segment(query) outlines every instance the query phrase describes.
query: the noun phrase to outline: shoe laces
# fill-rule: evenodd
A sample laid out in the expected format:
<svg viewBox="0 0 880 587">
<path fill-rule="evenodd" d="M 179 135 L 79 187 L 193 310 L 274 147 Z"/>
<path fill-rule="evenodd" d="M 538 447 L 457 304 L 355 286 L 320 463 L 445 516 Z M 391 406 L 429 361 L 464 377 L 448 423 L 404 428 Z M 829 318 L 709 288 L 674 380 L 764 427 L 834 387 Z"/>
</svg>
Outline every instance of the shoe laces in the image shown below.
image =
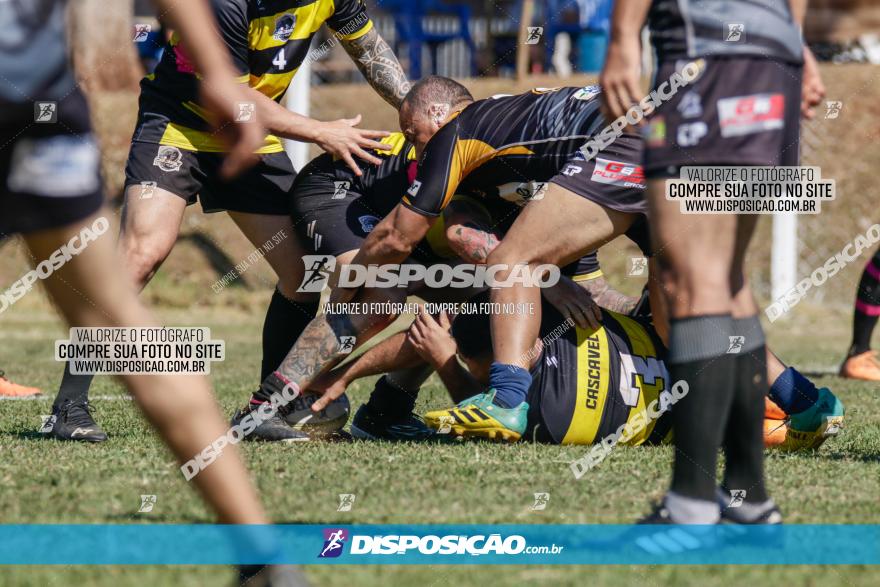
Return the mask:
<svg viewBox="0 0 880 587">
<path fill-rule="evenodd" d="M 81 402 L 75 402 L 69 401 L 64 403 L 60 409 L 59 417 L 66 423 L 81 427 L 89 427 L 95 425 L 95 421 L 92 415 L 96 409 L 87 401 Z"/>
</svg>

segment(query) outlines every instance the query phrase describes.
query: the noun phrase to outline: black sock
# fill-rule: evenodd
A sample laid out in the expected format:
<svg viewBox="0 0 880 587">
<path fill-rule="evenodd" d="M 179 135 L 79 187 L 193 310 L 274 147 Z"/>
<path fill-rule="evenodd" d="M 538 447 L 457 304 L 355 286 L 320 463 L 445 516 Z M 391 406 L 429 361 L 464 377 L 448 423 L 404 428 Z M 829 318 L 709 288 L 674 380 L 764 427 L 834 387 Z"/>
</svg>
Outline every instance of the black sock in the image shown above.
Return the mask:
<svg viewBox="0 0 880 587">
<path fill-rule="evenodd" d="M 880 316 L 880 250 L 878 250 L 873 257 L 866 265 L 861 276 L 857 291 L 857 296 L 854 315 L 852 344 L 849 351 L 849 357 L 866 352 L 871 349 L 871 340 L 873 332 Z"/>
<path fill-rule="evenodd" d="M 764 451 L 764 399 L 768 391 L 766 353 L 764 337 L 758 317 L 733 320 L 735 333 L 744 337 L 744 343 L 741 352 L 735 355 L 735 387 L 724 439 L 724 448 L 726 460 L 724 486 L 728 491 L 745 490 L 744 500 L 753 503 L 764 503 L 768 498 L 764 481 L 763 461 Z"/>
<path fill-rule="evenodd" d="M 670 386 L 681 380 L 687 383 L 689 392 L 672 407 L 675 453 L 671 490 L 680 496 L 708 501 L 715 501 L 717 459 L 733 395 L 734 355 L 728 353 L 733 323 L 729 315 L 705 315 L 671 321 L 669 361 Z"/>
<path fill-rule="evenodd" d="M 849 351 L 849 356 L 854 356 L 871 350 L 871 340 L 873 332 L 880 317 L 880 315 L 869 315 L 858 311 L 854 312 L 853 331 L 853 337 L 852 344 Z"/>
<path fill-rule="evenodd" d="M 75 375 L 70 372 L 70 362 L 65 362 L 64 371 L 59 391 L 53 404 L 53 410 L 61 406 L 64 402 L 69 401 L 73 403 L 78 403 L 88 401 L 88 392 L 93 379 L 95 375 L 90 374 L 86 375 Z"/>
<path fill-rule="evenodd" d="M 409 415 L 414 409 L 418 393 L 401 389 L 390 383 L 387 375 L 382 377 L 377 381 L 373 391 L 370 396 L 367 405 L 371 412 L 380 418 L 395 421 Z"/>
<path fill-rule="evenodd" d="M 269 305 L 264 323 L 262 337 L 262 358 L 260 380 L 262 381 L 278 368 L 302 332 L 318 312 L 319 301 L 301 303 L 288 299 L 276 289 Z M 253 394 L 253 399 L 260 401 L 268 401 L 268 395 L 260 390 Z"/>
</svg>

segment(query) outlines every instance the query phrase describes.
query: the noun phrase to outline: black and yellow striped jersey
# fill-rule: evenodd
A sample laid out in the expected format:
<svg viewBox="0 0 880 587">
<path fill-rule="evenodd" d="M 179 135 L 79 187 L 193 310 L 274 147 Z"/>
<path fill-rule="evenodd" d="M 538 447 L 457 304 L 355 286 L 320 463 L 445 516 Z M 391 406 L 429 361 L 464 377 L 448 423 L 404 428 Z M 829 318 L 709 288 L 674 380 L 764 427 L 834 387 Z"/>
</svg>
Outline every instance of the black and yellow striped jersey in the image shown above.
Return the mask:
<svg viewBox="0 0 880 587">
<path fill-rule="evenodd" d="M 373 26 L 362 0 L 210 0 L 221 36 L 228 48 L 234 65 L 240 75 L 240 80 L 273 100 L 279 101 L 285 94 L 294 76 L 308 54 L 311 40 L 324 22 L 334 31 L 336 37 L 345 40 L 355 39 L 369 32 Z M 142 80 L 139 122 L 133 140 L 169 145 L 192 151 L 217 152 L 224 150 L 223 144 L 210 132 L 203 109 L 198 105 L 198 76 L 179 38 L 175 33 L 166 45 L 162 58 L 155 71 Z M 259 153 L 278 152 L 282 149 L 280 140 L 270 135 Z"/>
<path fill-rule="evenodd" d="M 572 87 L 533 90 L 519 95 L 499 96 L 471 103 L 454 115 L 428 142 L 420 159 L 416 177 L 401 201 L 405 206 L 423 215 L 438 216 L 456 193 L 476 194 L 488 199 L 502 197 L 497 187 L 512 183 L 546 181 L 560 173 L 566 163 L 579 155 L 581 147 L 605 125 L 599 109 L 599 86 L 589 86 L 584 88 Z"/>
<path fill-rule="evenodd" d="M 542 332 L 544 351 L 532 369 L 533 382 L 529 392 L 529 426 L 527 436 L 551 443 L 585 445 L 597 443 L 616 432 L 621 425 L 631 421 L 672 385 L 664 361 L 665 349 L 653 329 L 648 323 L 613 312 L 602 310 L 602 325 L 596 330 L 585 330 L 577 327 L 557 328 L 565 321 L 549 303 L 543 305 Z M 658 421 L 648 418 L 646 426 L 625 443 L 634 445 L 662 440 L 668 423 L 668 411 Z M 559 336 L 552 335 L 554 329 L 563 330 Z"/>
</svg>

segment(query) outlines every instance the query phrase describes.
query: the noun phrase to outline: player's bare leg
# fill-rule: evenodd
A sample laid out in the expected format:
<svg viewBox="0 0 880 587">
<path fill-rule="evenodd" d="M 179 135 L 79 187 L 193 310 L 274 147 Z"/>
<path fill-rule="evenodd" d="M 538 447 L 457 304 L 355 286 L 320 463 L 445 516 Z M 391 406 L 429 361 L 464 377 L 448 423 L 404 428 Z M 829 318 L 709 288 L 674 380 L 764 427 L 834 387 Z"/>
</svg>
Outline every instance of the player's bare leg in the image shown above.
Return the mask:
<svg viewBox="0 0 880 587">
<path fill-rule="evenodd" d="M 187 202 L 180 197 L 158 187 L 146 192 L 141 185 L 131 185 L 126 189 L 119 243 L 119 249 L 124 266 L 139 289 L 143 289 L 170 253 L 176 243 Z"/>
<path fill-rule="evenodd" d="M 543 199 L 530 202 L 523 210 L 500 244 L 488 257 L 487 265 L 506 265 L 507 269 L 496 274 L 497 279 L 502 281 L 508 278 L 516 264 L 527 263 L 531 271 L 539 264 L 565 265 L 576 260 L 586 252 L 596 249 L 626 231 L 635 219 L 634 215 L 610 210 L 551 183 Z M 526 368 L 528 364 L 527 354 L 537 337 L 540 326 L 540 309 L 534 315 L 516 315 L 492 314 L 492 334 L 495 361 Z M 501 304 L 531 304 L 536 308 L 540 308 L 540 288 L 515 286 L 492 289 L 492 301 Z"/>
<path fill-rule="evenodd" d="M 50 294 L 71 326 L 111 327 L 132 326 L 157 326 L 158 322 L 137 300 L 135 287 L 119 270 L 119 264 L 112 239 L 104 236 L 89 244 L 78 257 L 53 274 L 45 283 Z M 123 376 L 122 379 L 146 414 L 181 462 L 187 461 L 227 431 L 205 377 L 175 375 L 152 376 Z M 216 461 L 195 477 L 196 485 L 224 523 L 245 524 L 264 524 L 268 521 L 260 505 L 242 462 L 234 447 L 228 446 Z M 78 225 L 28 234 L 25 239 L 34 257 L 43 260 L 80 230 Z M 94 222 L 92 217 L 82 224 Z"/>
<path fill-rule="evenodd" d="M 122 270 L 127 272 L 140 291 L 147 284 L 175 244 L 185 209 L 185 200 L 161 188 L 132 185 L 126 189 L 119 243 Z M 91 415 L 88 402 L 88 392 L 93 379 L 93 375 L 75 375 L 70 372 L 69 364 L 66 362 L 59 391 L 53 405 L 53 437 L 63 440 L 76 440 L 98 442 L 106 440 L 107 436 Z M 78 435 L 74 436 L 72 431 L 78 431 Z"/>
<path fill-rule="evenodd" d="M 494 361 L 490 367 L 489 391 L 472 397 L 447 411 L 449 417 L 459 423 L 468 422 L 455 429 L 463 435 L 510 441 L 518 440 L 525 429 L 528 406 L 526 399 L 531 380 L 529 369 L 541 325 L 541 291 L 540 287 L 512 284 L 491 289 L 491 301 L 504 307 L 526 308 L 530 310 L 522 313 L 493 313 L 490 318 Z M 501 242 L 488 256 L 486 264 L 493 268 L 502 267 L 494 276 L 501 283 L 512 277 L 517 265 L 525 265 L 531 275 L 537 275 L 537 266 L 544 264 L 559 266 L 567 265 L 626 231 L 635 219 L 635 215 L 612 211 L 551 183 L 542 198 L 530 201 L 519 215 Z M 599 327 L 599 307 L 592 303 L 581 317 L 584 327 Z M 433 419 L 429 423 L 436 426 L 441 419 Z M 473 422 L 472 412 L 481 418 Z"/>
<path fill-rule="evenodd" d="M 671 488 L 665 499 L 666 510 L 670 512 L 673 521 L 681 523 L 712 523 L 718 519 L 715 475 L 718 449 L 721 445 L 733 397 L 734 357 L 728 350 L 735 344 L 732 316 L 733 304 L 730 280 L 735 251 L 737 218 L 732 215 L 682 215 L 678 203 L 665 200 L 665 180 L 650 180 L 648 186 L 653 248 L 660 265 L 660 280 L 670 320 L 670 353 L 667 362 L 672 382 L 683 380 L 688 384 L 688 393 L 676 403 L 673 420 L 676 447 Z"/>
</svg>

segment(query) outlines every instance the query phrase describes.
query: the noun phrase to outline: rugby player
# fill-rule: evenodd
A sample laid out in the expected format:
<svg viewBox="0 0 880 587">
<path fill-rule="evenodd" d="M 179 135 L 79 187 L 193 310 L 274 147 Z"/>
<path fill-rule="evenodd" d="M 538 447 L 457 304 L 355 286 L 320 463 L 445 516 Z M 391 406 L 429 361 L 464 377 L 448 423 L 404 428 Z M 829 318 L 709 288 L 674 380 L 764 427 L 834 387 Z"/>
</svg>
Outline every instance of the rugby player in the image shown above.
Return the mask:
<svg viewBox="0 0 880 587">
<path fill-rule="evenodd" d="M 150 280 L 175 245 L 186 206 L 199 200 L 205 213 L 225 211 L 256 248 L 278 235 L 287 235 L 264 256 L 280 280 L 266 312 L 262 340 L 263 361 L 261 382 L 280 362 L 317 310 L 317 298 L 296 292 L 303 276 L 300 264 L 292 261 L 301 257 L 288 212 L 288 195 L 295 173 L 279 137 L 311 142 L 345 161 L 357 176 L 362 173 L 355 157 L 374 165 L 380 162 L 368 149 L 385 148 L 378 140 L 388 133 L 355 128 L 361 117 L 324 123 L 290 112 L 279 104 L 309 50 L 310 41 L 325 22 L 379 95 L 396 109 L 410 86 L 396 58 L 374 27 L 361 0 L 276 0 L 261 2 L 242 0 L 212 0 L 212 4 L 221 34 L 245 90 L 237 105 L 236 120 L 248 127 L 250 117 L 259 118 L 271 133 L 256 150 L 259 159 L 255 167 L 230 182 L 219 175 L 225 148 L 220 136 L 209 128 L 207 115 L 197 100 L 198 75 L 188 56 L 188 47 L 175 35 L 170 38 L 155 72 L 142 79 L 139 112 L 126 167 L 125 203 L 119 244 L 128 270 L 142 289 Z M 87 396 L 92 377 L 72 374 L 67 366 L 53 410 L 57 421 L 52 433 L 56 438 L 100 442 L 108 437 L 90 415 Z M 299 440 L 307 437 L 278 424 L 275 417 L 262 424 L 249 438 Z M 258 390 L 253 402 L 263 403 L 269 398 Z"/>
<path fill-rule="evenodd" d="M 99 154 L 90 128 L 88 108 L 69 65 L 66 37 L 66 1 L 44 0 L 34 3 L 0 2 L 0 26 L 4 31 L 0 61 L 0 137 L 6 148 L 0 150 L 0 235 L 21 234 L 36 266 L 51 258 L 54 269 L 44 280 L 48 292 L 70 327 L 154 327 L 159 323 L 139 302 L 132 283 L 126 279 L 110 239 L 99 237 L 86 243 L 80 233 L 110 212 L 103 205 L 99 168 Z M 206 377 L 170 375 L 125 375 L 120 378 L 181 463 L 186 462 L 227 432 Z M 204 103 L 216 106 L 211 115 L 219 126 L 233 122 L 235 114 L 234 103 L 244 96 L 217 32 L 207 2 L 158 1 L 184 37 L 205 80 L 201 87 Z M 268 520 L 235 447 L 229 446 L 193 480 L 223 524 L 267 524 Z M 232 125 L 226 137 L 231 158 L 229 172 L 240 171 L 263 136 L 259 126 Z M 306 584 L 301 576 L 292 569 L 274 569 L 268 573 L 254 567 L 242 568 L 241 581 L 253 585 Z M 69 243 L 78 243 L 79 253 L 59 267 L 54 260 Z"/>
<path fill-rule="evenodd" d="M 414 176 L 416 169 L 415 148 L 401 133 L 393 133 L 383 140 L 390 148 L 375 154 L 383 160 L 380 165 L 366 169 L 362 176 L 356 176 L 344 162 L 327 154 L 319 156 L 300 171 L 291 192 L 291 216 L 301 220 L 294 226 L 302 248 L 307 253 L 334 258 L 337 270 L 352 260 L 375 225 L 392 211 Z M 514 202 L 483 202 L 476 196 L 458 195 L 410 256 L 409 262 L 427 265 L 455 263 L 457 254 L 474 263 L 485 263 L 485 256 L 480 257 L 480 250 L 489 251 L 497 245 L 497 239 L 515 218 L 519 208 Z M 581 298 L 590 299 L 574 282 L 591 276 L 589 292 L 593 286 L 604 302 L 619 308 L 618 297 L 634 307 L 637 300 L 630 300 L 609 287 L 588 258 L 584 263 L 564 269 L 565 278 L 546 291 L 548 298 L 563 311 L 572 312 L 583 306 Z M 420 371 L 392 373 L 380 382 L 371 397 L 372 411 L 373 425 L 415 427 L 411 412 L 404 403 L 395 405 L 394 417 L 380 418 L 375 414 L 392 414 L 386 401 L 397 402 L 396 389 L 420 386 L 427 374 Z M 417 284 L 408 290 L 428 300 L 447 301 L 462 301 L 477 290 L 448 288 L 441 290 L 424 289 Z M 476 214 L 497 219 L 491 222 L 496 233 L 475 230 L 470 219 Z M 233 424 L 256 407 L 253 402 L 234 416 Z M 400 299 L 401 292 L 388 292 L 388 299 Z M 376 321 L 383 326 L 396 316 L 388 316 Z M 368 416 L 363 409 L 355 417 L 356 422 Z M 282 409 L 282 419 L 287 416 L 287 409 Z M 358 332 L 357 337 L 364 338 L 364 332 Z"/>
<path fill-rule="evenodd" d="M 562 316 L 552 305 L 545 303 L 540 337 L 532 347 L 537 350 L 530 355 L 530 370 L 534 378 L 529 391 L 529 412 L 525 439 L 558 444 L 593 444 L 616 430 L 659 396 L 671 383 L 664 364 L 665 348 L 648 320 L 640 317 L 630 317 L 603 309 L 603 325 L 595 330 L 582 329 Z M 340 393 L 359 378 L 424 365 L 437 372 L 454 401 L 464 402 L 469 396 L 480 392 L 487 382 L 492 360 L 492 345 L 481 333 L 489 327 L 489 315 L 478 313 L 460 313 L 450 320 L 445 313 L 435 317 L 423 312 L 408 330 L 389 337 L 355 360 L 327 374 L 314 384 L 314 388 L 329 393 Z M 842 417 L 837 418 L 833 427 L 820 427 L 803 432 L 793 429 L 792 417 L 768 399 L 765 417 L 765 446 L 792 450 L 817 447 L 839 432 Z M 479 422 L 484 437 L 490 438 L 497 431 L 490 415 L 471 406 L 428 412 L 425 417 L 430 426 L 452 434 L 473 436 L 463 423 Z M 671 426 L 668 418 L 649 422 L 642 434 L 632 437 L 627 444 L 658 442 L 668 437 Z M 386 430 L 360 430 L 357 419 L 352 422 L 352 436 L 365 439 L 401 440 L 409 436 L 388 434 Z M 397 390 L 398 402 L 409 403 L 413 391 Z M 487 294 L 483 292 L 468 302 L 474 304 L 488 302 Z M 775 385 L 783 372 L 772 372 L 770 380 Z"/>
<path fill-rule="evenodd" d="M 751 215 L 684 216 L 676 203 L 665 199 L 665 179 L 677 177 L 684 165 L 796 165 L 798 161 L 799 115 L 802 107 L 806 114 L 821 96 L 815 64 L 799 33 L 806 0 L 764 0 L 707 0 L 699 3 L 674 0 L 633 0 L 615 3 L 608 55 L 600 80 L 609 121 L 623 116 L 644 97 L 639 88 L 641 55 L 640 34 L 646 19 L 658 61 L 653 87 L 658 88 L 685 64 L 697 68 L 697 76 L 647 116 L 645 160 L 653 242 L 662 266 L 661 279 L 671 319 L 668 364 L 673 381 L 685 380 L 692 390 L 673 411 L 675 454 L 671 486 L 662 503 L 643 522 L 713 524 L 721 516 L 715 498 L 718 448 L 723 445 L 726 457 L 724 486 L 749 488 L 739 513 L 746 520 L 758 523 L 781 523 L 781 516 L 765 488 L 763 465 L 763 410 L 767 387 L 764 335 L 743 269 L 744 254 L 758 218 Z M 732 339 L 742 344 L 739 353 L 728 353 Z M 809 70 L 803 76 L 805 56 Z"/>
<path fill-rule="evenodd" d="M 846 358 L 841 366 L 839 373 L 841 377 L 871 381 L 880 381 L 880 362 L 877 358 L 877 351 L 871 349 L 871 339 L 880 314 L 880 248 L 866 264 L 858 285 L 854 312 L 852 341 Z"/>
<path fill-rule="evenodd" d="M 495 275 L 501 281 L 507 280 L 518 263 L 567 265 L 610 239 L 631 229 L 645 212 L 644 200 L 635 188 L 643 187 L 640 176 L 641 138 L 634 134 L 623 137 L 605 151 L 601 162 L 586 162 L 579 147 L 604 125 L 598 106 L 598 87 L 536 90 L 515 96 L 502 96 L 475 102 L 465 87 L 450 79 L 433 76 L 415 83 L 401 107 L 401 128 L 415 147 L 419 162 L 415 178 L 400 203 L 369 233 L 352 264 L 365 266 L 401 262 L 414 250 L 458 191 L 528 181 L 548 181 L 546 192 L 528 202 L 514 221 L 505 241 L 491 253 L 487 263 L 507 267 Z M 329 316 L 314 321 L 306 329 L 278 370 L 262 383 L 269 392 L 288 385 L 303 387 L 338 360 L 337 338 L 359 332 L 375 320 L 367 316 Z M 495 330 L 496 317 L 508 328 L 533 332 L 531 337 L 520 332 L 513 345 L 523 347 L 522 356 L 540 325 L 540 316 L 497 316 L 493 318 L 493 338 L 506 353 L 504 361 L 494 367 L 493 391 L 476 399 L 484 403 L 494 401 L 505 414 L 511 436 L 523 433 L 525 422 L 525 397 L 529 382 L 528 369 L 510 362 L 524 363 L 523 356 L 512 357 L 510 338 Z M 538 288 L 512 287 L 493 290 L 493 301 L 527 304 L 541 298 Z M 330 302 L 367 301 L 374 291 L 333 288 Z M 596 327 L 599 309 L 594 303 L 583 318 Z M 527 251 L 515 251 L 505 243 L 528 238 Z M 325 398 L 319 398 L 312 409 L 323 409 Z M 501 196 L 495 191 L 486 198 L 495 200 Z"/>
</svg>

